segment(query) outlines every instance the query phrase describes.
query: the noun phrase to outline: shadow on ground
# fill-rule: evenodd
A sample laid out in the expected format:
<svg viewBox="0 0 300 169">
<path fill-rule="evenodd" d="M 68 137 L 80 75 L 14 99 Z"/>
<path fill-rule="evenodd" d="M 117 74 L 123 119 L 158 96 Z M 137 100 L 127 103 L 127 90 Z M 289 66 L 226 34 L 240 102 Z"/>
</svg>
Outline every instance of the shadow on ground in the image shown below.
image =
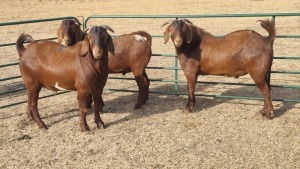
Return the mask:
<svg viewBox="0 0 300 169">
<path fill-rule="evenodd" d="M 149 101 L 139 109 L 135 110 L 134 105 L 136 101 L 138 96 L 138 92 L 132 93 L 128 93 L 116 98 L 110 100 L 104 99 L 108 95 L 116 92 L 108 92 L 103 95 L 104 103 L 105 101 L 104 113 L 129 113 L 129 115 L 115 121 L 108 123 L 107 126 L 115 125 L 121 123 L 125 121 L 142 118 L 156 114 L 160 114 L 176 110 L 184 110 L 185 105 L 187 102 L 187 96 L 166 95 L 150 93 L 149 96 Z M 197 113 L 204 109 L 208 109 L 217 105 L 228 102 L 229 99 L 225 99 L 202 97 L 196 97 L 196 103 L 193 112 Z M 251 87 L 243 86 L 238 88 L 230 89 L 222 93 L 222 95 L 229 95 L 250 96 L 261 97 L 260 93 L 256 87 Z M 41 117 L 44 119 L 57 116 L 63 116 L 58 120 L 54 121 L 47 125 L 51 126 L 69 119 L 79 116 L 79 113 L 74 113 L 79 111 L 78 108 L 73 108 L 67 111 L 59 112 L 54 114 L 43 116 Z M 295 96 L 291 99 L 300 99 L 295 97 L 300 96 L 300 90 L 272 89 L 272 98 L 280 98 L 283 96 Z M 286 112 L 294 107 L 296 103 L 290 102 L 283 102 L 282 106 L 278 109 L 275 109 L 276 117 L 280 117 Z M 172 89 L 173 85 L 171 84 L 167 84 L 155 88 L 151 88 L 150 91 L 164 91 Z M 211 88 L 215 85 L 202 85 L 200 90 L 204 90 L 207 88 Z M 186 93 L 186 85 L 180 86 L 180 91 Z M 57 103 L 57 104 L 51 106 L 64 106 L 64 104 Z M 88 115 L 93 114 L 93 108 L 89 111 Z M 12 116 L 2 117 L 1 119 L 9 118 Z M 263 100 L 261 104 L 256 106 L 260 106 L 263 104 Z M 246 103 L 237 103 L 240 104 L 248 104 Z M 76 98 L 74 98 L 74 102 L 76 102 Z M 45 109 L 41 110 L 45 112 Z"/>
</svg>

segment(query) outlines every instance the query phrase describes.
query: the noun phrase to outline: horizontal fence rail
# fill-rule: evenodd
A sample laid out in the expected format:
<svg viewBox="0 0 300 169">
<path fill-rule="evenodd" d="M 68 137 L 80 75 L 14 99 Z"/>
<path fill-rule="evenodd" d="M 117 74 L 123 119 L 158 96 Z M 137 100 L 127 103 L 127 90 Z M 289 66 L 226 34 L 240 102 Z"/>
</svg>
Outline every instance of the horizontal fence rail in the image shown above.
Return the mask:
<svg viewBox="0 0 300 169">
<path fill-rule="evenodd" d="M 93 19 L 102 19 L 106 18 L 111 19 L 153 19 L 158 18 L 173 19 L 177 17 L 182 18 L 228 18 L 251 17 L 271 17 L 276 20 L 276 17 L 283 17 L 300 16 L 300 13 L 266 13 L 262 14 L 221 14 L 185 15 L 93 15 L 86 18 L 83 22 L 83 30 L 87 27 L 88 22 Z M 179 73 L 177 72 L 182 70 L 181 69 L 178 64 L 178 61 L 175 54 L 161 53 L 155 53 L 151 56 L 160 57 L 174 57 L 174 67 L 148 66 L 147 69 L 160 69 L 174 71 L 174 79 L 153 78 L 149 80 L 155 82 L 170 83 L 174 83 L 174 91 L 170 92 L 150 91 L 150 93 L 161 94 L 184 95 L 188 95 L 179 91 L 179 84 L 188 83 L 183 80 L 178 80 Z M 49 22 L 57 20 L 70 19 L 77 19 L 76 17 L 70 16 L 65 17 L 51 18 L 46 19 L 34 20 L 11 22 L 0 23 L 0 26 L 5 26 L 26 24 L 35 23 L 45 22 Z M 262 100 L 262 98 L 258 97 L 249 97 L 239 96 L 221 95 L 195 94 L 197 96 L 201 96 L 217 98 L 239 99 Z M 255 86 L 255 84 L 249 83 L 239 83 L 217 82 L 197 81 L 198 84 L 215 84 L 228 85 L 251 86 Z M 300 74 L 300 70 L 298 71 L 276 70 L 272 70 L 269 72 L 271 76 L 271 74 L 296 75 Z M 291 61 L 289 60 L 300 60 L 300 56 L 274 56 L 274 59 Z M 4 95 L 8 95 L 15 92 L 21 92 L 26 90 L 25 86 L 20 88 L 8 91 L 0 91 L 0 97 Z M 296 85 L 283 85 L 271 84 L 271 87 L 291 89 L 299 89 L 300 86 Z M 300 38 L 300 35 L 276 35 L 276 38 L 291 39 Z M 296 102 L 300 102 L 300 98 L 298 99 L 292 99 L 274 98 L 273 101 Z M 13 66 L 17 66 L 20 62 L 15 62 L 13 63 L 1 63 L 0 68 L 4 68 Z M 0 79 L 0 83 L 5 81 L 9 81 L 15 79 L 21 78 L 21 76 L 16 76 L 7 77 Z M 0 105 L 0 108 L 4 108 L 24 103 L 27 101 L 23 101 L 5 105 Z M 138 92 L 135 90 L 113 89 L 108 89 L 109 91 L 126 92 Z M 116 77 L 109 77 L 109 79 L 124 80 L 135 80 L 134 78 Z M 0 48 L 3 47 L 15 45 L 17 43 L 8 43 L 4 44 L 0 44 Z M 45 98 L 68 92 L 59 92 L 56 94 L 47 95 L 39 98 Z M 152 35 L 153 38 L 162 38 L 162 35 Z M 53 40 L 57 38 L 47 38 L 47 40 Z M 220 38 L 224 36 L 220 35 L 216 36 Z M 38 39 L 41 40 L 46 40 L 44 39 Z"/>
</svg>

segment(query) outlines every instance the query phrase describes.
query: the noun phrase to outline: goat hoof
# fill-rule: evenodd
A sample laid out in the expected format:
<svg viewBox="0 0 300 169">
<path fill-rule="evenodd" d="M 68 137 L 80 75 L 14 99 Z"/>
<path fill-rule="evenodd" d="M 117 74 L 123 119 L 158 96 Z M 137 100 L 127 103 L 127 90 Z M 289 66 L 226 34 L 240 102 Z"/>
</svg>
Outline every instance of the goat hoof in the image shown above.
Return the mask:
<svg viewBox="0 0 300 169">
<path fill-rule="evenodd" d="M 193 112 L 192 111 L 192 109 L 190 108 L 185 108 L 184 112 L 189 113 Z"/>
<path fill-rule="evenodd" d="M 43 131 L 47 130 L 49 128 L 46 126 L 42 127 L 40 126 L 39 125 L 39 129 Z"/>
<path fill-rule="evenodd" d="M 104 124 L 98 123 L 97 126 L 97 128 L 99 128 L 103 127 L 105 129 L 107 126 Z"/>
<path fill-rule="evenodd" d="M 265 108 L 264 108 L 258 112 L 263 116 L 265 116 L 266 112 Z"/>
<path fill-rule="evenodd" d="M 270 111 L 270 112 L 265 113 L 264 117 L 268 118 L 269 119 L 273 119 L 275 115 L 274 112 Z"/>
<path fill-rule="evenodd" d="M 83 132 L 90 131 L 90 130 L 89 126 L 81 126 L 81 132 Z"/>
<path fill-rule="evenodd" d="M 134 108 L 135 110 L 141 108 L 141 104 L 136 104 Z"/>
<path fill-rule="evenodd" d="M 34 120 L 33 116 L 29 115 L 28 116 L 29 121 L 33 121 Z"/>
<path fill-rule="evenodd" d="M 81 128 L 81 132 L 91 131 L 90 130 L 89 128 Z"/>
<path fill-rule="evenodd" d="M 267 111 L 264 107 L 260 112 L 261 115 L 269 119 L 270 119 L 274 118 L 275 114 L 274 115 L 274 111 Z"/>
<path fill-rule="evenodd" d="M 38 123 L 39 128 L 42 129 L 48 129 L 48 128 L 42 121 L 39 125 Z"/>
</svg>

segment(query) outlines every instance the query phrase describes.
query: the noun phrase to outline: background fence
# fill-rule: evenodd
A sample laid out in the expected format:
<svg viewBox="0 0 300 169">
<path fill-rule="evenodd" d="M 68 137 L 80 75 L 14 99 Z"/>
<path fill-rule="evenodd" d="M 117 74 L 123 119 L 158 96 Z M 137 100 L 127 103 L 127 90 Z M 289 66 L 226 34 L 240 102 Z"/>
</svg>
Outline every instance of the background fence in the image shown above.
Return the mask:
<svg viewBox="0 0 300 169">
<path fill-rule="evenodd" d="M 273 13 L 271 14 L 229 14 L 207 15 L 145 15 L 141 16 L 133 15 L 93 15 L 86 18 L 83 23 L 83 28 L 86 28 L 89 23 L 96 22 L 99 20 L 116 20 L 121 19 L 124 23 L 125 26 L 128 19 L 139 20 L 141 23 L 146 20 L 165 19 L 186 18 L 191 19 L 210 18 L 214 19 L 231 18 L 238 19 L 236 18 L 269 17 L 274 18 L 276 23 L 277 18 L 295 17 L 299 17 L 300 13 Z M 172 75 L 171 78 L 158 77 L 150 78 L 151 82 L 168 83 L 174 83 L 174 90 L 164 91 L 150 90 L 150 93 L 178 95 L 186 95 L 185 91 L 181 90 L 179 86 L 187 82 L 183 79 L 180 79 L 179 75 L 182 70 L 178 66 L 178 61 L 173 53 L 156 53 L 154 46 L 152 48 L 154 52 L 153 57 L 165 57 L 172 58 L 174 66 L 156 66 L 154 63 L 146 68 L 149 70 L 167 70 Z M 283 76 L 290 75 L 294 75 L 295 81 L 296 83 L 292 85 L 280 84 L 273 84 L 271 79 L 271 86 L 274 88 L 283 88 L 291 90 L 295 90 L 300 89 L 300 70 L 271 70 L 270 74 L 278 74 Z M 69 16 L 69 17 L 52 18 L 46 19 L 14 22 L 0 23 L 0 27 L 3 27 L 11 25 L 18 25 L 53 21 L 67 19 L 76 19 L 76 17 Z M 244 99 L 261 100 L 261 97 L 228 95 L 218 94 L 207 94 L 196 94 L 196 96 L 201 96 L 219 98 Z M 241 83 L 218 81 L 205 81 L 201 80 L 196 83 L 203 84 L 223 85 L 236 86 L 255 86 L 255 83 Z M 294 41 L 300 39 L 299 31 L 295 30 L 296 33 L 288 35 L 283 34 L 279 34 L 275 37 L 278 39 L 284 39 L 288 41 L 288 43 L 297 43 L 300 41 Z M 276 56 L 276 52 L 275 55 L 274 60 L 282 60 L 288 62 L 297 62 L 300 66 L 300 56 Z M 17 89 L 7 90 L 1 87 L 0 96 L 1 99 L 5 99 L 8 95 L 12 93 L 26 90 L 24 86 Z M 22 80 L 20 75 L 14 76 L 7 75 L 7 77 L 0 78 L 0 83 L 6 82 L 14 79 L 18 79 Z M 274 101 L 295 102 L 300 102 L 300 95 L 296 99 L 282 98 L 273 98 Z M 18 66 L 18 62 L 11 63 L 0 63 L 0 69 L 14 66 Z M 116 80 L 135 80 L 132 77 L 128 78 L 113 75 L 108 78 Z M 3 108 L 25 103 L 26 100 L 21 101 L 8 104 L 0 105 L 0 108 Z M 136 92 L 136 90 L 110 88 L 109 91 L 130 92 Z M 0 49 L 10 46 L 14 46 L 16 43 L 5 43 L 0 45 Z M 154 39 L 162 39 L 162 34 L 151 34 Z M 66 93 L 67 92 L 60 92 L 56 94 L 52 94 L 40 97 L 41 98 L 46 98 L 54 95 Z M 57 39 L 52 37 L 46 39 L 50 40 Z M 59 25 L 52 25 L 58 28 Z M 173 46 L 171 51 L 175 51 Z M 222 37 L 222 35 L 217 35 L 218 37 Z"/>
</svg>

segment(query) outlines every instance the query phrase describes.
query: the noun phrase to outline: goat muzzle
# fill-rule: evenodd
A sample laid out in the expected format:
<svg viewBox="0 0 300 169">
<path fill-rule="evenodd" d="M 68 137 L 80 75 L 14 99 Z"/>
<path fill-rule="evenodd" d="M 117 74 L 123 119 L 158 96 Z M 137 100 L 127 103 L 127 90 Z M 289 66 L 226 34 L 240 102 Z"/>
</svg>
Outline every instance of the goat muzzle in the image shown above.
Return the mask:
<svg viewBox="0 0 300 169">
<path fill-rule="evenodd" d="M 94 59 L 100 59 L 102 57 L 103 53 L 104 52 L 98 49 L 93 49 L 92 54 L 93 52 Z"/>
<path fill-rule="evenodd" d="M 176 38 L 176 40 L 175 38 L 173 42 L 176 47 L 181 47 L 181 46 L 183 42 L 184 41 L 180 38 Z"/>
</svg>

